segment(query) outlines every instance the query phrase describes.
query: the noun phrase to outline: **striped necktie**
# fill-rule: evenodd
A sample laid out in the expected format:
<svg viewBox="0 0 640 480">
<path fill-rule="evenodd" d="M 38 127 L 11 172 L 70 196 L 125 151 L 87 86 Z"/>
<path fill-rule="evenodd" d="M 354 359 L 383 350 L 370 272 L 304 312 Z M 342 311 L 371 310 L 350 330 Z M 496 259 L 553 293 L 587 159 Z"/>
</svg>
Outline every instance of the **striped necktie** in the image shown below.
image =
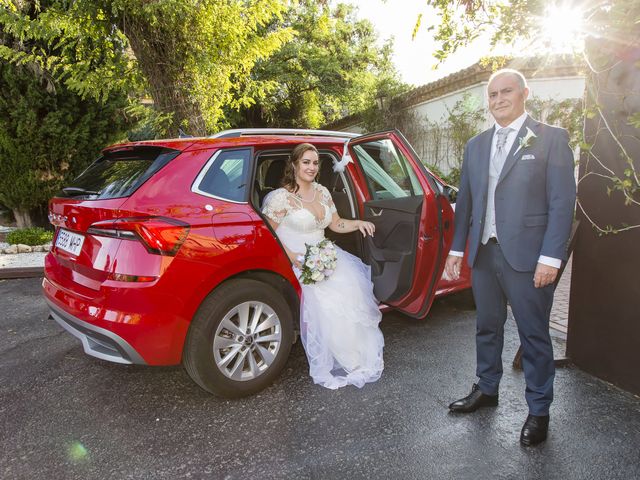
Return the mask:
<svg viewBox="0 0 640 480">
<path fill-rule="evenodd" d="M 506 127 L 504 128 L 500 128 L 496 133 L 496 148 L 493 156 L 491 162 L 493 168 L 498 177 L 503 167 L 508 153 L 505 148 L 505 146 L 509 132 L 513 129 Z"/>
</svg>

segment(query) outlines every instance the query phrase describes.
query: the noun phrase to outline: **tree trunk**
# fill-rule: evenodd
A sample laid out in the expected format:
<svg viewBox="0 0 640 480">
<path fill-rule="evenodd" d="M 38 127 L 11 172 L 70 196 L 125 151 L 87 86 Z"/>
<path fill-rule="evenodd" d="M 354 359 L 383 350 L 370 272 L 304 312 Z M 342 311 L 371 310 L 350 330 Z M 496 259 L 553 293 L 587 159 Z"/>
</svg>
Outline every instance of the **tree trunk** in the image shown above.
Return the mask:
<svg viewBox="0 0 640 480">
<path fill-rule="evenodd" d="M 640 172 L 640 151 L 639 132 L 631 120 L 631 115 L 640 110 L 640 66 L 637 61 L 638 56 L 637 40 L 640 36 L 640 28 L 634 26 L 634 33 L 616 33 L 610 38 L 590 38 L 586 45 L 586 56 L 592 69 L 587 75 L 585 112 L 598 112 L 597 116 L 586 116 L 584 126 L 584 141 L 592 147 L 581 151 L 578 191 L 578 210 L 576 215 L 580 222 L 573 258 L 567 345 L 567 354 L 579 368 L 640 396 L 640 377 L 637 372 L 640 361 L 640 351 L 637 347 L 640 331 L 638 312 L 640 308 L 640 283 L 637 278 L 640 267 L 640 257 L 637 250 L 640 240 L 640 213 L 640 205 L 636 203 L 629 204 L 622 192 L 614 188 L 614 181 L 628 181 L 628 192 L 639 186 L 633 171 Z M 618 230 L 617 234 L 602 235 L 600 231 L 609 229 Z M 627 39 L 631 43 L 628 47 L 616 39 Z M 631 20 L 628 25 L 639 25 Z"/>
<path fill-rule="evenodd" d="M 177 137 L 180 129 L 186 134 L 196 136 L 205 136 L 208 132 L 199 106 L 188 92 L 188 86 L 181 81 L 183 64 L 181 59 L 171 49 L 171 42 L 167 42 L 167 37 L 172 34 L 164 34 L 144 19 L 133 15 L 121 18 L 121 28 L 128 38 L 131 47 L 148 82 L 154 105 L 160 112 L 172 114 L 172 122 L 167 133 L 171 136 Z"/>
<path fill-rule="evenodd" d="M 33 226 L 33 222 L 30 213 L 28 209 L 17 208 L 13 208 L 12 211 L 16 221 L 16 226 L 19 228 L 25 228 Z"/>
</svg>

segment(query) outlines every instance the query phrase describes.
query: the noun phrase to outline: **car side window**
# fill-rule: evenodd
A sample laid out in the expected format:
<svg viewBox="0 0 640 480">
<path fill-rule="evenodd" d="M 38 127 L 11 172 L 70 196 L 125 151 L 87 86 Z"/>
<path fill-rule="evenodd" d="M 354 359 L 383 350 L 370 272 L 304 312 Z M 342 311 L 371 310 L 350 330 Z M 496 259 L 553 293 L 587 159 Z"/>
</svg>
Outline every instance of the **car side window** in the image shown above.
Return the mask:
<svg viewBox="0 0 640 480">
<path fill-rule="evenodd" d="M 200 175 L 195 188 L 198 192 L 233 201 L 241 202 L 246 201 L 247 197 L 248 184 L 247 180 L 251 158 L 251 149 L 236 149 L 232 150 L 222 150 L 216 153 L 213 158 L 209 161 L 205 169 L 204 175 Z"/>
<path fill-rule="evenodd" d="M 406 158 L 390 139 L 383 139 L 356 145 L 352 148 L 365 174 L 371 195 L 376 200 L 422 195 L 423 191 L 418 179 L 412 167 Z"/>
</svg>

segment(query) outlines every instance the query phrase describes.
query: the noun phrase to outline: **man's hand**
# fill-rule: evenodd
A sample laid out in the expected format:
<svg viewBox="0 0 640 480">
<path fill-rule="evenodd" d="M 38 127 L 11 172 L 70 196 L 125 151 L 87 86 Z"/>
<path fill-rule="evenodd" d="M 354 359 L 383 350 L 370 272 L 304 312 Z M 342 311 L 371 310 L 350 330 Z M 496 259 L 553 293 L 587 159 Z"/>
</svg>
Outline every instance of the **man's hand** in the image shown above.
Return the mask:
<svg viewBox="0 0 640 480">
<path fill-rule="evenodd" d="M 448 255 L 445 265 L 445 271 L 450 280 L 457 280 L 459 277 L 462 264 L 463 257 L 452 255 Z"/>
<path fill-rule="evenodd" d="M 538 262 L 534 275 L 534 284 L 535 288 L 542 288 L 553 283 L 557 276 L 559 269 L 554 267 L 549 266 Z"/>
</svg>

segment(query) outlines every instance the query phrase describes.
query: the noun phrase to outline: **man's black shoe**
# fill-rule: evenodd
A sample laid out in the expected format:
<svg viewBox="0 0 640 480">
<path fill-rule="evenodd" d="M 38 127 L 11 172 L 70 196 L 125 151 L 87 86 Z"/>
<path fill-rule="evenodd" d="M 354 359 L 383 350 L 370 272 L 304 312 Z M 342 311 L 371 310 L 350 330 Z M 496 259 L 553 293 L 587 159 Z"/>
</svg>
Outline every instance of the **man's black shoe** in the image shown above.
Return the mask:
<svg viewBox="0 0 640 480">
<path fill-rule="evenodd" d="M 481 392 L 477 384 L 473 384 L 471 392 L 469 395 L 450 404 L 449 408 L 451 412 L 460 413 L 471 413 L 482 407 L 494 407 L 498 405 L 498 395 L 486 395 Z"/>
<path fill-rule="evenodd" d="M 529 414 L 522 429 L 520 439 L 521 444 L 528 446 L 532 446 L 540 443 L 546 440 L 549 422 L 549 415 L 543 416 L 536 416 Z"/>
</svg>

